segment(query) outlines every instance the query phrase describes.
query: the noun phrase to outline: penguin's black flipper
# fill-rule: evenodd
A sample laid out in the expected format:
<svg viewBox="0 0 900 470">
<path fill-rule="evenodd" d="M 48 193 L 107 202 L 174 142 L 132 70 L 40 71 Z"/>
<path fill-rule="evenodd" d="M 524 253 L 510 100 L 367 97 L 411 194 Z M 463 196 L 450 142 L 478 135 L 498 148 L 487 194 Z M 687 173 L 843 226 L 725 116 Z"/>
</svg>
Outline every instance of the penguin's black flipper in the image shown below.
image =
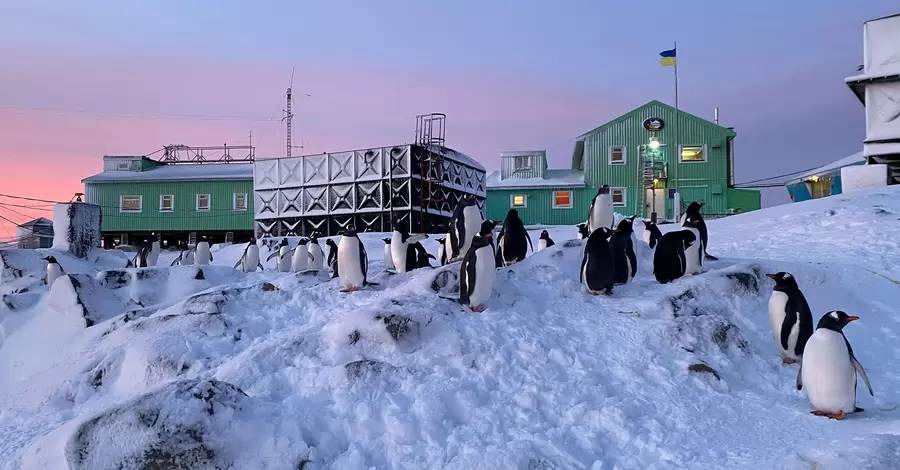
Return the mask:
<svg viewBox="0 0 900 470">
<path fill-rule="evenodd" d="M 800 365 L 798 369 L 796 380 L 796 386 L 797 390 L 802 390 L 802 377 L 801 379 L 802 368 L 803 364 L 801 359 L 800 364 Z"/>
<path fill-rule="evenodd" d="M 271 252 L 266 259 L 268 263 L 268 261 L 269 261 L 276 256 L 278 256 L 279 251 L 277 250 L 272 252 Z"/>
<path fill-rule="evenodd" d="M 237 269 L 243 259 L 242 257 L 241 259 L 240 259 L 235 263 L 234 268 L 235 269 Z"/>
<path fill-rule="evenodd" d="M 264 268 L 262 264 L 258 260 L 258 268 L 261 270 L 259 271 L 264 271 Z"/>
<path fill-rule="evenodd" d="M 456 303 L 463 304 L 464 302 L 462 299 L 458 298 L 449 297 L 441 296 L 439 295 L 438 297 L 442 299 L 451 301 Z"/>
<path fill-rule="evenodd" d="M 364 286 L 378 286 L 381 284 L 377 283 L 371 282 L 367 280 L 364 280 Z"/>
<path fill-rule="evenodd" d="M 705 255 L 705 259 L 711 261 L 717 261 L 720 259 L 716 257 L 707 253 Z"/>
<path fill-rule="evenodd" d="M 850 359 L 858 375 L 861 376 L 869 391 L 870 395 L 874 396 L 873 390 L 864 368 L 862 366 L 852 353 L 850 355 Z"/>
<path fill-rule="evenodd" d="M 862 412 L 866 410 L 864 409 L 859 407 L 855 407 L 854 411 L 853 411 L 854 413 L 858 412 Z"/>
</svg>

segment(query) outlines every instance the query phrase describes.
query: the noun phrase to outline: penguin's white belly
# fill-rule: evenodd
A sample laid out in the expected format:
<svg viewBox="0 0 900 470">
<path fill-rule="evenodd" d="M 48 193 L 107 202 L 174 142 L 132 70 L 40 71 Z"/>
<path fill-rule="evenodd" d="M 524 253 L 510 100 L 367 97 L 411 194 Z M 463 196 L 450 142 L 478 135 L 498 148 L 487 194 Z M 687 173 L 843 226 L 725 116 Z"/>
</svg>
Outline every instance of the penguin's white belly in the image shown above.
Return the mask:
<svg viewBox="0 0 900 470">
<path fill-rule="evenodd" d="M 614 218 L 612 206 L 612 199 L 610 195 L 604 194 L 602 195 L 597 195 L 594 200 L 594 207 L 589 218 L 589 232 L 591 233 L 598 228 L 605 227 L 610 228 L 613 224 Z"/>
<path fill-rule="evenodd" d="M 784 350 L 781 343 L 781 330 L 786 314 L 786 305 L 788 301 L 788 294 L 778 291 L 773 291 L 769 301 L 768 307 L 770 323 L 774 340 L 782 356 L 796 360 L 798 358 L 794 352 L 799 334 L 799 320 L 792 326 L 788 342 L 788 350 Z"/>
<path fill-rule="evenodd" d="M 467 282 L 474 282 L 472 293 L 469 300 L 470 305 L 474 307 L 484 306 L 491 297 L 493 287 L 496 265 L 492 247 L 487 246 L 478 249 L 476 252 L 475 267 L 475 279 Z"/>
<path fill-rule="evenodd" d="M 48 263 L 47 270 L 46 280 L 48 288 L 53 285 L 56 279 L 57 279 L 63 275 L 62 269 L 58 264 L 54 263 Z"/>
<path fill-rule="evenodd" d="M 402 241 L 402 237 L 399 232 L 395 232 L 392 237 L 390 248 L 394 269 L 399 273 L 403 273 L 407 272 L 406 267 L 406 263 L 408 244 Z"/>
<path fill-rule="evenodd" d="M 286 255 L 289 250 L 287 246 L 279 248 L 278 265 L 278 270 L 281 272 L 289 272 L 291 267 L 291 259 L 286 256 Z"/>
<path fill-rule="evenodd" d="M 184 254 L 180 263 L 182 265 L 192 265 L 194 262 L 194 253 L 190 251 L 189 251 Z"/>
<path fill-rule="evenodd" d="M 385 244 L 383 250 L 384 256 L 385 269 L 396 270 L 393 260 L 392 247 L 391 249 L 392 244 Z"/>
<path fill-rule="evenodd" d="M 471 245 L 474 236 L 480 232 L 482 223 L 484 222 L 480 212 L 476 206 L 467 206 L 463 211 L 465 222 L 464 224 L 465 232 L 463 239 L 459 240 L 460 247 L 459 258 L 464 257 Z"/>
<path fill-rule="evenodd" d="M 154 266 L 157 264 L 160 252 L 161 251 L 160 242 L 152 242 L 150 252 L 147 257 L 148 266 Z"/>
<path fill-rule="evenodd" d="M 693 232 L 696 237 L 696 241 L 689 247 L 685 251 L 686 264 L 685 273 L 686 275 L 695 274 L 702 272 L 702 244 L 700 241 L 699 233 L 696 229 L 688 228 L 692 233 Z"/>
<path fill-rule="evenodd" d="M 810 403 L 814 409 L 831 413 L 838 413 L 842 411 L 850 414 L 855 408 L 856 372 L 851 362 L 843 336 L 837 332 L 822 328 L 816 330 L 806 344 L 802 362 L 801 377 L 803 389 L 806 390 Z"/>
<path fill-rule="evenodd" d="M 344 237 L 338 245 L 337 261 L 339 276 L 343 288 L 359 288 L 363 287 L 364 277 L 362 271 L 360 258 L 359 245 L 357 239 L 350 237 Z"/>
<path fill-rule="evenodd" d="M 547 246 L 547 241 L 544 239 L 539 239 L 538 244 L 538 251 L 540 251 L 546 248 Z"/>
<path fill-rule="evenodd" d="M 626 256 L 626 260 L 625 258 L 627 269 L 627 273 L 626 284 L 630 283 L 631 282 L 633 278 L 632 273 L 632 268 L 631 260 L 630 258 Z"/>
<path fill-rule="evenodd" d="M 257 247 L 252 246 L 249 247 L 245 256 L 244 263 L 244 272 L 252 272 L 256 271 L 259 261 L 259 251 Z"/>
<path fill-rule="evenodd" d="M 651 234 L 650 230 L 645 229 L 643 232 L 643 239 L 645 243 L 649 246 L 651 241 L 651 237 L 652 233 Z"/>
<path fill-rule="evenodd" d="M 312 257 L 310 268 L 314 270 L 321 270 L 324 265 L 324 254 L 321 248 L 318 244 L 313 244 L 308 247 L 309 253 Z"/>
<path fill-rule="evenodd" d="M 305 271 L 308 267 L 309 262 L 308 255 L 308 250 L 306 245 L 298 245 L 295 249 L 292 259 L 292 267 L 294 272 L 300 272 Z"/>
<path fill-rule="evenodd" d="M 197 245 L 195 251 L 195 260 L 196 264 L 201 265 L 208 265 L 210 261 L 210 253 L 208 244 L 203 243 Z"/>
</svg>

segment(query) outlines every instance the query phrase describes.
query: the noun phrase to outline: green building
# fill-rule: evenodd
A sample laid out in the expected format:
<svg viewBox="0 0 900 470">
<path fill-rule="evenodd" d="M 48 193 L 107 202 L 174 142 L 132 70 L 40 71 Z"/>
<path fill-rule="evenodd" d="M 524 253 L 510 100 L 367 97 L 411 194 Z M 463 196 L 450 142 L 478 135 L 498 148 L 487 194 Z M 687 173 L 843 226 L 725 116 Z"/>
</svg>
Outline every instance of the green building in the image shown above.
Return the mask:
<svg viewBox="0 0 900 470">
<path fill-rule="evenodd" d="M 683 210 L 691 201 L 704 201 L 703 214 L 709 218 L 760 209 L 760 195 L 758 191 L 734 188 L 734 130 L 703 119 L 654 100 L 576 138 L 570 169 L 548 169 L 545 151 L 507 152 L 501 153 L 501 169 L 487 175 L 487 217 L 502 220 L 510 208 L 516 208 L 525 225 L 572 225 L 584 222 L 592 199 L 601 185 L 610 185 L 615 211 L 625 215 L 672 220 L 676 217 L 674 205 L 677 193 Z"/>
<path fill-rule="evenodd" d="M 86 202 L 101 206 L 102 215 L 101 228 L 104 247 L 139 243 L 152 232 L 159 233 L 163 247 L 195 242 L 197 234 L 205 235 L 213 242 L 242 242 L 250 239 L 253 234 L 253 163 L 187 162 L 166 163 L 141 156 L 104 156 L 104 172 L 83 179 Z"/>
</svg>

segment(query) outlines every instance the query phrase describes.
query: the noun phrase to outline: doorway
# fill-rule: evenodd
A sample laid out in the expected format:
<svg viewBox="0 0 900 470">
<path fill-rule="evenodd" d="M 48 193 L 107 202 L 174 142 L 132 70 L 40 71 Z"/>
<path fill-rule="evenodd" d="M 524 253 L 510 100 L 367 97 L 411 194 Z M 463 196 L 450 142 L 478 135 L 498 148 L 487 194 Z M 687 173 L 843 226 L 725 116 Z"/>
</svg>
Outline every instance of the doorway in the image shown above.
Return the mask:
<svg viewBox="0 0 900 470">
<path fill-rule="evenodd" d="M 666 201 L 667 189 L 665 188 L 646 189 L 644 218 L 650 221 L 652 212 L 657 212 L 657 219 L 661 220 L 666 218 Z"/>
</svg>

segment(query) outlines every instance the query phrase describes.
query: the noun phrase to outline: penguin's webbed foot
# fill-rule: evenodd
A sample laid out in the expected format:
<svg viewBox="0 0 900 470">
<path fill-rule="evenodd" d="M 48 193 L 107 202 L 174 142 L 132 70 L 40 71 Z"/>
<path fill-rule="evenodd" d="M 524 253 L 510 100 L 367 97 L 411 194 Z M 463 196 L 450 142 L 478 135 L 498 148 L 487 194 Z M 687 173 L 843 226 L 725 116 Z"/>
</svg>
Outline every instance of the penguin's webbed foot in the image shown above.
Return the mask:
<svg viewBox="0 0 900 470">
<path fill-rule="evenodd" d="M 345 293 L 350 293 L 355 292 L 359 290 L 359 287 L 355 286 L 351 287 L 350 287 L 343 289 L 341 289 L 340 292 Z"/>
<path fill-rule="evenodd" d="M 783 357 L 782 360 L 782 364 L 784 365 L 788 365 L 793 364 L 797 361 L 796 360 L 791 358 Z"/>
<path fill-rule="evenodd" d="M 831 413 L 823 411 L 818 410 L 814 410 L 810 413 L 819 416 L 825 416 L 831 419 L 842 420 L 846 418 L 846 414 L 843 410 L 838 413 Z"/>
<path fill-rule="evenodd" d="M 474 312 L 479 313 L 484 311 L 486 307 L 482 306 L 470 306 L 470 309 Z"/>
</svg>

